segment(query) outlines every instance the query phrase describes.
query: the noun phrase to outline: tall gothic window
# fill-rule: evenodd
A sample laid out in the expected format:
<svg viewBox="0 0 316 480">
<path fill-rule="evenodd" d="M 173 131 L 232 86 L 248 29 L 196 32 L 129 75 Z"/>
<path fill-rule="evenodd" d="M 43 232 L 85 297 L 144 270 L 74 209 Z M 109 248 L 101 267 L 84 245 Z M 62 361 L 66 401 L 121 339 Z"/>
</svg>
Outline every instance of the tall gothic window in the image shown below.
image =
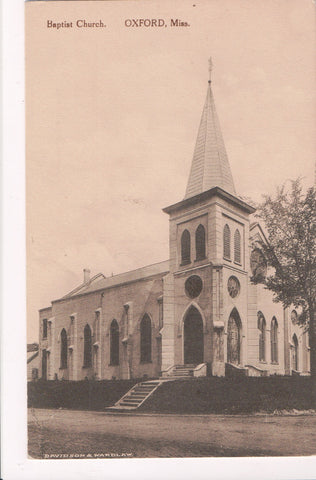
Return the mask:
<svg viewBox="0 0 316 480">
<path fill-rule="evenodd" d="M 189 264 L 191 261 L 191 252 L 190 254 L 191 247 L 191 243 L 190 234 L 188 230 L 184 230 L 181 237 L 181 263 L 182 265 Z"/>
<path fill-rule="evenodd" d="M 62 369 L 66 369 L 67 367 L 67 347 L 68 349 L 67 342 L 67 334 L 65 329 L 62 329 L 60 337 L 61 342 L 60 353 L 60 368 Z"/>
<path fill-rule="evenodd" d="M 235 230 L 234 239 L 234 262 L 239 263 L 241 263 L 241 237 L 240 233 L 238 229 Z"/>
<path fill-rule="evenodd" d="M 230 315 L 228 322 L 227 335 L 227 362 L 237 365 L 240 364 L 241 350 L 241 322 L 240 317 L 238 312 L 235 307 Z"/>
<path fill-rule="evenodd" d="M 262 313 L 260 311 L 258 314 L 258 319 L 259 339 L 259 361 L 265 361 L 266 359 L 266 322 L 264 317 Z"/>
<path fill-rule="evenodd" d="M 223 235 L 223 240 L 224 256 L 225 258 L 230 259 L 231 257 L 230 249 L 231 249 L 230 245 L 231 239 L 230 229 L 228 225 L 227 224 L 224 226 Z"/>
<path fill-rule="evenodd" d="M 110 364 L 113 365 L 119 365 L 119 327 L 117 322 L 114 318 L 111 323 L 110 330 Z"/>
<path fill-rule="evenodd" d="M 205 234 L 205 230 L 204 226 L 200 224 L 196 230 L 195 234 L 196 252 L 196 260 L 201 260 L 205 258 L 206 254 L 206 243 L 205 239 L 206 235 Z"/>
<path fill-rule="evenodd" d="M 84 367 L 87 368 L 92 366 L 92 338 L 91 329 L 89 325 L 87 324 L 84 329 Z"/>
<path fill-rule="evenodd" d="M 278 325 L 277 321 L 275 317 L 273 317 L 271 323 L 271 330 L 270 334 L 271 344 L 271 362 L 273 363 L 277 363 L 278 361 Z"/>
<path fill-rule="evenodd" d="M 146 314 L 145 314 L 141 322 L 140 327 L 140 361 L 145 363 L 151 361 L 151 326 L 151 321 L 148 315 Z"/>
<path fill-rule="evenodd" d="M 294 334 L 292 338 L 293 344 L 293 357 L 292 368 L 297 371 L 298 371 L 299 367 L 298 354 L 298 340 L 296 335 Z"/>
<path fill-rule="evenodd" d="M 47 338 L 47 330 L 48 332 L 47 324 L 47 322 L 48 324 L 47 319 L 43 319 L 42 324 L 42 338 L 45 339 Z"/>
</svg>

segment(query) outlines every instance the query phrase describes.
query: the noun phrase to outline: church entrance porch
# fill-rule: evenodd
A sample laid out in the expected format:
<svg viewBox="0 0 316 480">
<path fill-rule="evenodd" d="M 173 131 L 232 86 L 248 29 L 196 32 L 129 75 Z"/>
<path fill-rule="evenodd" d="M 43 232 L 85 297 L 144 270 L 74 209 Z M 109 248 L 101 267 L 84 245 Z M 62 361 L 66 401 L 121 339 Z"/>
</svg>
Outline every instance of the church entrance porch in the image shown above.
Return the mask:
<svg viewBox="0 0 316 480">
<path fill-rule="evenodd" d="M 192 306 L 188 311 L 184 319 L 183 331 L 184 337 L 184 364 L 198 364 L 203 363 L 204 355 L 203 321 L 201 315 L 197 309 Z"/>
</svg>

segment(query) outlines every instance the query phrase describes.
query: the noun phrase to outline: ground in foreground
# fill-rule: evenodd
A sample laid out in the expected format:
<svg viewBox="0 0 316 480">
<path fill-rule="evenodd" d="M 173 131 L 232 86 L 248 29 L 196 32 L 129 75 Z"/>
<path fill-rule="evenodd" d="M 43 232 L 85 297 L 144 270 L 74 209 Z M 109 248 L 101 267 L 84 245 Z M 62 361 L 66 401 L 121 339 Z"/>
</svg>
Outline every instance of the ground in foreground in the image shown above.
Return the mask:
<svg viewBox="0 0 316 480">
<path fill-rule="evenodd" d="M 132 457 L 136 458 L 161 457 L 214 457 L 308 455 L 316 454 L 316 415 L 284 416 L 269 415 L 261 416 L 251 415 L 247 416 L 197 415 L 114 415 L 97 412 L 58 410 L 29 409 L 29 455 L 34 458 L 103 458 Z"/>
</svg>

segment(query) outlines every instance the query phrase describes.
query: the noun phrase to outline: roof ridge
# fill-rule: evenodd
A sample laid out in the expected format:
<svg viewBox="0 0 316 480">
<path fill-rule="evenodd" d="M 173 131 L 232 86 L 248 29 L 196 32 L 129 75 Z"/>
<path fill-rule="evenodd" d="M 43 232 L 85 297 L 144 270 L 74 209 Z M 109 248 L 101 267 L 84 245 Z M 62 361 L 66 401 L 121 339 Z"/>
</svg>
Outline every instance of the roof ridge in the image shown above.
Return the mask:
<svg viewBox="0 0 316 480">
<path fill-rule="evenodd" d="M 106 278 L 104 274 L 100 273 L 99 273 L 95 275 L 87 282 L 84 282 L 82 283 L 77 287 L 72 290 L 62 297 L 60 298 L 62 299 L 72 295 L 78 291 L 82 288 L 86 286 L 89 286 L 97 277 L 102 276 L 105 278 Z"/>
<path fill-rule="evenodd" d="M 143 266 L 133 270 L 129 270 L 115 275 L 106 277 L 106 276 L 100 273 L 93 277 L 90 282 L 85 283 L 87 284 L 82 284 L 78 287 L 70 292 L 66 295 L 57 299 L 53 300 L 53 302 L 59 301 L 66 300 L 71 297 L 77 295 L 83 295 L 87 293 L 92 293 L 90 292 L 105 289 L 110 287 L 108 286 L 97 287 L 97 283 L 95 290 L 88 290 L 92 283 L 92 280 L 96 279 L 96 277 L 101 276 L 103 277 L 103 280 L 111 282 L 112 279 L 115 285 L 115 280 L 118 280 L 125 275 L 132 275 L 137 273 L 135 272 L 141 271 L 145 269 L 149 269 L 156 266 L 165 264 L 169 266 L 169 259 L 163 261 Z M 158 273 L 153 272 L 150 276 L 155 275 Z M 130 282 L 135 280 L 131 279 Z M 86 286 L 86 289 L 82 288 Z"/>
</svg>

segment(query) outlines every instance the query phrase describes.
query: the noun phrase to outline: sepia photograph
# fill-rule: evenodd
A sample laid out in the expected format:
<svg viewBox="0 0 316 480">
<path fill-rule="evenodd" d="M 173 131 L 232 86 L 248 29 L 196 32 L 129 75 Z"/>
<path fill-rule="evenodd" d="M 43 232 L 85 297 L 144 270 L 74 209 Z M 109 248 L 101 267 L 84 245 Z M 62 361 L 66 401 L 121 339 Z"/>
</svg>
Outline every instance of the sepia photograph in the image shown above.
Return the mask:
<svg viewBox="0 0 316 480">
<path fill-rule="evenodd" d="M 168 2 L 123 0 L 115 1 L 30 1 L 25 3 L 25 178 L 26 192 L 27 456 L 33 460 L 93 460 L 177 458 L 315 457 L 316 453 L 316 308 L 315 27 L 313 2 L 294 0 L 267 1 L 213 0 Z"/>
</svg>

